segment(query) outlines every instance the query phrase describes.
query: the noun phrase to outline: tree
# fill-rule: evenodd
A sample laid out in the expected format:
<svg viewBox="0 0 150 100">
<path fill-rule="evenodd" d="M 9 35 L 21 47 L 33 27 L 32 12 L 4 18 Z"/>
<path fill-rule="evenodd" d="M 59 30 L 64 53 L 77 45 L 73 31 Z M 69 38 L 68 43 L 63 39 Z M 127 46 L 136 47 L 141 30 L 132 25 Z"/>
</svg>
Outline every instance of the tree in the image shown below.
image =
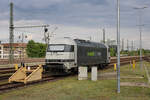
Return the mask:
<svg viewBox="0 0 150 100">
<path fill-rule="evenodd" d="M 46 44 L 41 43 L 37 43 L 32 40 L 30 40 L 27 45 L 27 53 L 28 57 L 33 57 L 31 58 L 35 57 L 37 58 L 41 57 L 45 57 L 46 49 Z"/>
<path fill-rule="evenodd" d="M 110 48 L 110 55 L 111 57 L 116 56 L 116 53 L 114 48 Z"/>
</svg>

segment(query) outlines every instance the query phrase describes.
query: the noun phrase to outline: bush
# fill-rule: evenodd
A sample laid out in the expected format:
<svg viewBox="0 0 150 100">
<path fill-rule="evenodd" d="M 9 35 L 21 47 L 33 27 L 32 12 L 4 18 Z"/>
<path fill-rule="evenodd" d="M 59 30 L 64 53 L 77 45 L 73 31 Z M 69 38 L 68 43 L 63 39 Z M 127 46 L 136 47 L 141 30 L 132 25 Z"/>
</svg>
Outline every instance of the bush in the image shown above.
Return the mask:
<svg viewBox="0 0 150 100">
<path fill-rule="evenodd" d="M 45 57 L 46 51 L 46 49 L 47 45 L 42 43 L 37 43 L 32 40 L 30 40 L 27 45 L 27 50 L 26 48 L 28 57 L 33 57 L 31 58 L 35 57 L 37 58 L 44 57 Z"/>
</svg>

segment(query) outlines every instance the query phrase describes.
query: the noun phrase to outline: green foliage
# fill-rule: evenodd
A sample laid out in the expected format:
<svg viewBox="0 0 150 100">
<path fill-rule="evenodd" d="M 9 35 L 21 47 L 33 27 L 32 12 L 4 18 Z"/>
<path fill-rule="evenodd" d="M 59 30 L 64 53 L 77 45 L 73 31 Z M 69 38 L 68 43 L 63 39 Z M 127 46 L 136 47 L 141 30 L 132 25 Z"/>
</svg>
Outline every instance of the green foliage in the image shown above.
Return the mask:
<svg viewBox="0 0 150 100">
<path fill-rule="evenodd" d="M 37 43 L 32 40 L 30 40 L 27 45 L 27 53 L 28 57 L 33 57 L 31 58 L 36 57 L 37 58 L 41 57 L 45 57 L 46 49 L 47 45 L 46 47 L 46 44 L 41 43 Z"/>
<path fill-rule="evenodd" d="M 116 56 L 116 52 L 114 48 L 110 48 L 110 55 L 111 57 Z"/>
<path fill-rule="evenodd" d="M 143 56 L 144 55 L 150 55 L 150 50 L 146 50 L 142 49 Z"/>
<path fill-rule="evenodd" d="M 129 51 L 125 50 L 120 52 L 121 54 L 121 55 L 134 56 L 139 56 L 140 54 L 140 50 Z M 142 55 L 147 56 L 145 55 L 150 55 L 150 50 L 146 50 L 142 49 Z"/>
</svg>

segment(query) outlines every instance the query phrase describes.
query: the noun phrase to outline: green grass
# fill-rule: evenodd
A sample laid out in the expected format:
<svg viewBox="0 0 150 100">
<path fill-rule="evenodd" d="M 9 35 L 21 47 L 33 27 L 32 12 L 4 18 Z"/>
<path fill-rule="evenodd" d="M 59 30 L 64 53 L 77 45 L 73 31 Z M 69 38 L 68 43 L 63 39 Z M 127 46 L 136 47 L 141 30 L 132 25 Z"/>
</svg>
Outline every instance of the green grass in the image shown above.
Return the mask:
<svg viewBox="0 0 150 100">
<path fill-rule="evenodd" d="M 147 82 L 147 78 L 146 73 L 144 67 L 144 65 L 142 69 L 140 69 L 139 64 L 140 63 L 136 63 L 136 66 L 134 70 L 131 65 L 126 65 L 123 67 L 121 67 L 121 76 L 134 77 L 145 77 L 141 79 L 121 79 L 121 81 L 127 81 L 131 82 L 129 81 L 134 82 Z"/>
<path fill-rule="evenodd" d="M 6 93 L 1 94 L 0 96 L 0 100 L 150 100 L 150 90 L 149 88 L 139 87 L 134 87 L 122 86 L 121 89 L 121 93 L 117 95 L 116 80 L 101 80 L 94 82 L 90 80 L 78 81 L 77 80 L 77 76 L 72 76 L 61 80 L 59 80 L 55 82 L 49 82 L 32 86 L 15 90 L 10 91 Z M 121 76 L 140 76 L 144 75 L 145 77 L 142 79 L 121 79 L 121 82 L 125 81 L 130 82 L 128 81 L 141 82 L 147 82 L 147 78 L 144 69 L 141 73 L 139 66 L 137 62 L 136 68 L 135 70 L 131 70 L 133 69 L 128 67 L 130 66 L 128 65 L 121 67 Z M 100 74 L 104 73 L 111 72 L 114 70 L 112 69 L 108 69 L 106 70 L 100 71 Z M 149 66 L 150 67 L 150 64 L 146 63 L 147 67 Z M 149 69 L 150 72 L 150 68 Z"/>
</svg>

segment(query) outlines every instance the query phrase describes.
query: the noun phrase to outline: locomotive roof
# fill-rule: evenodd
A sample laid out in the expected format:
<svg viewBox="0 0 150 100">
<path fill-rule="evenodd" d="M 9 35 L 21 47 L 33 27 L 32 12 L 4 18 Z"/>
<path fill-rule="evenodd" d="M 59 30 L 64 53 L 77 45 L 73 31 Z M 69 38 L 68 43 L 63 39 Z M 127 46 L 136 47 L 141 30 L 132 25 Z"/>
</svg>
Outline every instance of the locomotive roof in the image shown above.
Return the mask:
<svg viewBox="0 0 150 100">
<path fill-rule="evenodd" d="M 91 41 L 87 40 L 74 39 L 77 44 L 77 45 L 86 46 L 95 47 L 106 48 L 107 46 L 105 44 Z"/>
<path fill-rule="evenodd" d="M 93 42 L 88 40 L 76 39 L 74 39 L 67 37 L 63 38 L 58 38 L 52 39 L 50 40 L 50 44 L 63 44 L 74 45 L 87 46 L 94 47 L 107 48 L 107 45 L 106 45 L 102 43 Z"/>
<path fill-rule="evenodd" d="M 76 45 L 75 41 L 73 39 L 69 38 L 65 37 L 67 38 L 54 38 L 50 40 L 50 44 L 65 44 L 72 45 Z"/>
</svg>

